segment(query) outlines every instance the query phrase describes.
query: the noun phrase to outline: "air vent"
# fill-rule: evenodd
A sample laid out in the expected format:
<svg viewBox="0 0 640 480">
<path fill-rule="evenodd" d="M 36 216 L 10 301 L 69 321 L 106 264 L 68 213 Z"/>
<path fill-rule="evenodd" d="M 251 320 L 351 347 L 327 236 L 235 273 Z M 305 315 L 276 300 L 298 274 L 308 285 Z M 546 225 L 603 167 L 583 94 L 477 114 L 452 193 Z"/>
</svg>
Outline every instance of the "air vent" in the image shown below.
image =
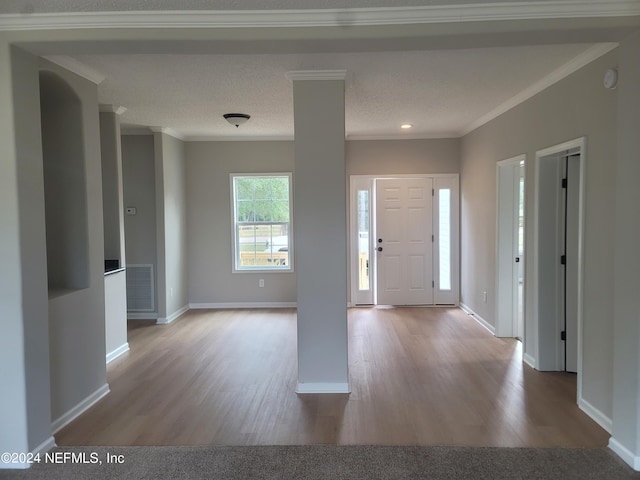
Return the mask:
<svg viewBox="0 0 640 480">
<path fill-rule="evenodd" d="M 127 300 L 127 312 L 151 312 L 155 311 L 154 298 L 154 276 L 152 264 L 134 264 L 126 266 Z"/>
</svg>

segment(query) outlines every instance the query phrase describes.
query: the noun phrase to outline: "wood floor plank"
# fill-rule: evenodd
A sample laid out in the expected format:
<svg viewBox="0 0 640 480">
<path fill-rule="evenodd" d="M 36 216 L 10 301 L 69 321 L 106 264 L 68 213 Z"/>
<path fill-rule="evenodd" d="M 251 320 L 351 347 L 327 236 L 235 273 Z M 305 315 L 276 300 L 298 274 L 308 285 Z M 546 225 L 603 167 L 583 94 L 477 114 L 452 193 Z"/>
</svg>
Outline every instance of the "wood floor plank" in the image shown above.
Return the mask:
<svg viewBox="0 0 640 480">
<path fill-rule="evenodd" d="M 521 345 L 517 340 L 496 338 L 457 308 L 387 308 L 355 308 L 349 311 L 349 361 L 352 395 L 296 395 L 296 310 L 193 310 L 167 326 L 132 320 L 128 329 L 131 351 L 108 365 L 109 395 L 55 436 L 58 445 L 177 445 L 346 444 L 597 447 L 606 445 L 609 435 L 575 406 L 576 375 L 538 372 L 522 363 Z"/>
</svg>

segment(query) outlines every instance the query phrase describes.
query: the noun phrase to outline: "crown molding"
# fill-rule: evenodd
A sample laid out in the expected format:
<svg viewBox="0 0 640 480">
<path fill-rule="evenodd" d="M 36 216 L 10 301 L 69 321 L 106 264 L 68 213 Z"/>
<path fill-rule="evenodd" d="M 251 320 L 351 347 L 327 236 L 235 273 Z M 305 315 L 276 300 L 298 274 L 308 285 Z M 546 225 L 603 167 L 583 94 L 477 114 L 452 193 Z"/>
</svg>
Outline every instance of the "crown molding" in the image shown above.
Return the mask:
<svg viewBox="0 0 640 480">
<path fill-rule="evenodd" d="M 257 136 L 227 136 L 205 135 L 185 135 L 185 141 L 194 142 L 231 142 L 242 141 L 246 142 L 261 141 L 294 141 L 294 136 L 292 135 Z"/>
<path fill-rule="evenodd" d="M 151 126 L 149 127 L 148 127 L 151 132 L 156 133 L 162 133 L 170 136 L 176 139 L 183 141 L 185 141 L 185 137 L 181 134 L 175 130 L 169 127 Z"/>
<path fill-rule="evenodd" d="M 299 71 L 290 71 L 285 73 L 286 78 L 291 81 L 323 80 L 346 80 L 347 76 L 347 70 L 301 70 Z"/>
<path fill-rule="evenodd" d="M 106 104 L 100 104 L 99 107 L 99 112 L 103 112 L 114 113 L 117 115 L 120 115 L 127 111 L 127 108 L 123 106 L 118 106 Z"/>
<path fill-rule="evenodd" d="M 76 74 L 77 75 L 86 79 L 97 85 L 99 85 L 105 80 L 106 76 L 91 67 L 88 66 L 72 57 L 63 55 L 52 55 L 43 57 L 44 59 Z M 0 31 L 2 24 L 2 16 L 0 16 Z"/>
<path fill-rule="evenodd" d="M 382 135 L 374 135 L 346 134 L 346 141 L 366 141 L 389 140 L 422 140 L 445 139 L 459 138 L 460 134 L 457 132 L 440 132 L 430 133 L 426 132 L 426 133 Z"/>
<path fill-rule="evenodd" d="M 489 112 L 470 124 L 460 132 L 458 136 L 464 136 L 501 115 L 575 72 L 598 58 L 616 48 L 620 44 L 614 43 L 604 43 L 594 45 L 567 63 L 563 65 Z"/>
<path fill-rule="evenodd" d="M 82 12 L 17 14 L 0 14 L 0 30 L 47 30 L 93 28 L 246 28 L 267 27 L 358 26 L 443 23 L 481 21 L 537 19 L 640 16 L 640 2 L 636 0 L 561 0 L 552 2 L 539 1 L 398 7 L 323 9 L 194 11 L 150 11 Z"/>
</svg>

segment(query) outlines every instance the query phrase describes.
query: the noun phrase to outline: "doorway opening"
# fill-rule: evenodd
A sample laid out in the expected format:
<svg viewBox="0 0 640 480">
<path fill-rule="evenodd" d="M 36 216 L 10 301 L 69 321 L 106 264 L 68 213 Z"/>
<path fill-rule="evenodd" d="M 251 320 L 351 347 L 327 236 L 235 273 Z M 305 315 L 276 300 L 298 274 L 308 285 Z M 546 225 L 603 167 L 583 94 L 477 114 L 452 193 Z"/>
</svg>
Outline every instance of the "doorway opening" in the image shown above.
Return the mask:
<svg viewBox="0 0 640 480">
<path fill-rule="evenodd" d="M 458 175 L 399 175 L 382 177 L 356 175 L 350 177 L 350 239 L 351 305 L 457 305 L 459 301 L 459 212 Z"/>
<path fill-rule="evenodd" d="M 526 155 L 521 155 L 497 163 L 497 249 L 496 256 L 497 260 L 496 299 L 496 337 L 515 337 L 522 341 L 524 336 L 525 258 L 524 254 L 525 228 L 525 167 Z"/>
<path fill-rule="evenodd" d="M 582 327 L 582 280 L 584 221 L 585 149 L 585 139 L 581 138 L 536 152 L 536 186 L 535 284 L 535 304 L 536 368 L 540 370 L 573 372 L 578 374 L 578 399 L 581 393 Z"/>
</svg>

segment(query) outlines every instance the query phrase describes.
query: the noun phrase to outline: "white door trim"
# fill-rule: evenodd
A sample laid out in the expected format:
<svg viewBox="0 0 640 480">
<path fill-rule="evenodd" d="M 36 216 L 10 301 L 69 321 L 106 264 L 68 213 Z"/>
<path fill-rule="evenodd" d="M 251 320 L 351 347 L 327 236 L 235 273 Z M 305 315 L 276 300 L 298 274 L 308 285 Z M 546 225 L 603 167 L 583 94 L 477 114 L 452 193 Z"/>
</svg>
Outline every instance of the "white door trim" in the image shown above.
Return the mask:
<svg viewBox="0 0 640 480">
<path fill-rule="evenodd" d="M 369 175 L 355 174 L 349 176 L 349 185 L 350 185 L 348 210 L 349 227 L 348 229 L 350 237 L 348 241 L 350 273 L 350 288 L 349 286 L 350 295 L 349 306 L 356 306 L 357 273 L 353 267 L 355 260 L 354 252 L 357 252 L 357 247 L 354 243 L 357 233 L 356 229 L 355 212 L 353 207 L 354 203 L 355 188 L 364 181 L 369 181 L 372 185 L 376 179 L 413 178 L 430 178 L 434 179 L 443 178 L 454 178 L 457 186 L 457 193 L 458 199 L 460 195 L 459 178 L 459 173 L 451 174 L 401 174 Z M 460 206 L 458 200 L 455 220 L 455 231 L 458 235 L 455 251 L 455 257 L 452 263 L 452 269 L 454 277 L 451 282 L 456 286 L 456 297 L 454 305 L 459 306 L 460 302 L 459 296 L 460 294 L 460 251 L 459 247 L 460 243 Z M 375 261 L 370 268 L 370 286 L 373 290 L 374 294 L 374 304 L 376 304 L 375 292 L 377 288 L 376 281 Z M 371 211 L 371 220 L 375 223 L 375 201 L 373 201 Z M 375 256 L 370 251 L 370 264 Z M 372 233 L 375 229 L 374 224 L 371 225 Z M 375 199 L 375 195 L 372 190 L 372 199 Z"/>
<path fill-rule="evenodd" d="M 534 213 L 534 228 L 533 263 L 533 314 L 531 320 L 532 326 L 530 330 L 535 336 L 535 347 L 534 351 L 536 364 L 540 365 L 539 311 L 538 305 L 539 301 L 539 270 L 538 266 L 539 252 L 539 204 L 542 192 L 540 190 L 540 162 L 542 158 L 569 150 L 579 148 L 580 159 L 578 234 L 578 247 L 577 258 L 578 280 L 577 290 L 578 304 L 577 309 L 578 325 L 577 329 L 578 337 L 577 355 L 578 359 L 577 384 L 577 400 L 580 404 L 582 397 L 583 342 L 583 284 L 584 250 L 585 202 L 586 168 L 586 137 L 582 137 L 537 151 L 535 157 L 535 190 Z"/>
<path fill-rule="evenodd" d="M 503 244 L 506 240 L 501 233 L 501 228 L 500 205 L 501 199 L 500 178 L 500 171 L 501 167 L 512 166 L 519 166 L 522 162 L 526 162 L 526 154 L 522 154 L 517 156 L 497 162 L 496 167 L 496 213 L 496 257 L 497 261 L 495 286 L 496 324 L 495 335 L 498 337 L 515 337 L 513 329 L 513 319 L 501 315 L 501 302 L 505 302 L 505 296 L 501 294 L 501 280 L 505 280 L 501 277 L 500 260 L 501 256 L 505 255 Z M 523 345 L 526 345 L 525 332 L 523 332 Z M 509 249 L 509 257 L 513 257 L 510 244 Z M 508 241 L 513 244 L 513 239 L 511 236 Z M 525 254 L 525 273 L 526 271 L 526 261 L 527 257 Z M 525 203 L 525 220 L 526 218 L 526 201 Z M 526 273 L 525 275 L 525 290 L 526 288 Z M 526 219 L 525 221 L 525 233 L 526 231 Z M 525 251 L 526 249 L 526 239 L 525 241 Z"/>
</svg>

